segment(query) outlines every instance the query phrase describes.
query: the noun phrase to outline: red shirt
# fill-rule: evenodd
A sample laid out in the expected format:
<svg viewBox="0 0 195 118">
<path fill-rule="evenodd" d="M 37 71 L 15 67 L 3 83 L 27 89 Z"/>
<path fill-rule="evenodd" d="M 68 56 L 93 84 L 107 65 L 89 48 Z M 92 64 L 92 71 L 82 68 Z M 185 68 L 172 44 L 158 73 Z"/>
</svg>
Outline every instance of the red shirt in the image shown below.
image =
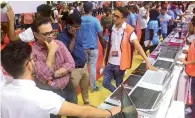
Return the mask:
<svg viewBox="0 0 195 118">
<path fill-rule="evenodd" d="M 69 81 L 70 77 L 70 73 L 75 67 L 75 63 L 70 53 L 63 43 L 61 41 L 55 40 L 58 46 L 58 48 L 55 54 L 55 60 L 54 71 L 51 70 L 46 63 L 48 52 L 48 50 L 37 42 L 35 42 L 32 48 L 32 55 L 37 57 L 35 61 L 35 68 L 36 76 L 37 74 L 39 80 L 44 83 L 47 84 L 50 80 L 56 83 L 55 89 L 60 89 L 65 88 Z M 54 72 L 60 68 L 61 67 L 62 67 L 68 70 L 69 72 L 67 75 L 59 78 L 53 78 Z"/>
</svg>

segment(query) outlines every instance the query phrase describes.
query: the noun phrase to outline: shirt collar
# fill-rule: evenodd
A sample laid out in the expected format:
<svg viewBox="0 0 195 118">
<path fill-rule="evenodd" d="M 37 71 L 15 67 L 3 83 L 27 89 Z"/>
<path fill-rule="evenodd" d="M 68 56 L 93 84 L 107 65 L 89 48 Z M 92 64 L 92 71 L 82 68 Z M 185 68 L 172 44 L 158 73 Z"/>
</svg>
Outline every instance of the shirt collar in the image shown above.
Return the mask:
<svg viewBox="0 0 195 118">
<path fill-rule="evenodd" d="M 122 30 L 126 29 L 126 27 L 127 23 L 124 21 L 121 28 L 119 29 L 124 29 Z M 113 25 L 112 30 L 115 30 L 116 28 L 115 23 L 114 26 Z"/>
<path fill-rule="evenodd" d="M 42 49 L 47 49 L 45 47 L 41 45 L 38 41 L 35 41 L 35 45 L 34 43 L 35 48 L 36 48 L 40 51 L 44 50 Z"/>
<path fill-rule="evenodd" d="M 14 85 L 17 86 L 36 86 L 35 82 L 32 80 L 18 79 L 14 79 L 10 82 Z"/>
</svg>

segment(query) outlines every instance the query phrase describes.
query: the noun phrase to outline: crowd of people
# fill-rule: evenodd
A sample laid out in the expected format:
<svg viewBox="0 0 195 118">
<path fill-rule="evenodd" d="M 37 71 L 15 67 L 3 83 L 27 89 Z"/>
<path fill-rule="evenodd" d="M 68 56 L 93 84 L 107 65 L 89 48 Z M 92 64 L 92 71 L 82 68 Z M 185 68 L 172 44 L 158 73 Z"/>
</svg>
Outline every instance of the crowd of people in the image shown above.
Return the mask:
<svg viewBox="0 0 195 118">
<path fill-rule="evenodd" d="M 146 63 L 148 69 L 155 71 L 158 69 L 151 65 L 146 53 L 149 49 L 150 53 L 157 47 L 161 39 L 165 39 L 169 34 L 176 27 L 178 22 L 183 22 L 191 12 L 195 14 L 195 2 L 154 2 L 150 1 L 138 2 L 131 2 L 111 1 L 84 2 L 64 3 L 52 4 L 48 2 L 37 7 L 37 13 L 25 13 L 21 15 L 21 19 L 24 30 L 18 34 L 15 31 L 15 17 L 14 12 L 10 6 L 7 12 L 8 22 L 1 21 L 1 45 L 5 45 L 5 40 L 7 36 L 10 42 L 1 48 L 1 64 L 4 70 L 14 78 L 10 83 L 6 83 L 2 87 L 1 100 L 2 112 L 2 118 L 11 118 L 15 117 L 20 118 L 60 118 L 62 114 L 69 118 L 84 117 L 91 117 L 96 118 L 109 117 L 118 113 L 122 109 L 119 107 L 115 107 L 110 110 L 103 110 L 92 107 L 89 99 L 88 84 L 90 81 L 90 91 L 93 92 L 99 91 L 101 87 L 96 84 L 96 76 L 97 72 L 96 68 L 99 51 L 98 40 L 102 47 L 105 61 L 102 85 L 112 93 L 123 81 L 124 76 L 127 69 L 131 68 L 134 52 L 135 50 L 142 56 Z M 195 17 L 193 17 L 190 24 L 190 35 L 193 35 L 195 31 Z M 84 106 L 79 106 L 77 97 L 80 86 Z M 190 62 L 180 59 L 185 64 L 194 64 L 194 61 Z M 195 108 L 192 107 L 194 117 Z M 96 16 L 101 16 L 101 19 L 97 19 Z M 116 85 L 110 83 L 114 80 Z M 1 73 L 1 79 L 3 79 L 3 73 Z M 87 71 L 89 66 L 90 73 Z"/>
</svg>

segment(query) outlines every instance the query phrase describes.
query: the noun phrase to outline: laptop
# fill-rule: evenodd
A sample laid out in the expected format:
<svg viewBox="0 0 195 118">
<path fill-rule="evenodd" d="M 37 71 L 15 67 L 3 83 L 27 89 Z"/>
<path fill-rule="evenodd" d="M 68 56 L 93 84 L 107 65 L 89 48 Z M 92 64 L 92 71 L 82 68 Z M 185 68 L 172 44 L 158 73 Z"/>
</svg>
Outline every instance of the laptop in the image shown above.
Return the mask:
<svg viewBox="0 0 195 118">
<path fill-rule="evenodd" d="M 131 73 L 135 75 L 143 76 L 147 69 L 146 68 L 146 63 L 142 63 Z"/>
<path fill-rule="evenodd" d="M 123 85 L 121 85 L 121 97 L 122 95 L 121 100 L 121 112 L 109 118 L 138 118 L 138 113 L 134 104 L 128 95 L 128 94 Z"/>
<path fill-rule="evenodd" d="M 120 101 L 122 98 L 121 94 L 122 88 L 120 85 L 113 93 L 110 97 L 110 98 L 115 100 Z M 126 93 L 130 93 L 132 89 L 128 88 L 123 88 L 128 92 Z"/>
<path fill-rule="evenodd" d="M 173 62 L 163 60 L 159 60 L 159 59 L 152 65 L 155 67 L 167 70 L 170 70 L 173 65 Z"/>
<path fill-rule="evenodd" d="M 130 97 L 138 110 L 142 111 L 143 110 L 147 110 L 149 111 L 153 109 L 156 104 L 159 100 L 159 97 L 162 97 L 160 93 L 162 92 L 160 91 L 158 91 L 145 88 L 141 87 L 137 86 L 139 87 L 136 87 L 134 91 L 130 94 Z"/>
<path fill-rule="evenodd" d="M 142 77 L 138 75 L 132 75 L 134 74 L 131 75 L 125 80 L 123 84 L 124 84 L 125 87 L 132 88 L 139 82 Z"/>
<path fill-rule="evenodd" d="M 168 50 L 164 50 L 160 52 L 159 57 L 171 59 L 175 59 L 177 54 L 177 51 Z"/>
<path fill-rule="evenodd" d="M 156 71 L 148 70 L 144 75 L 142 78 L 142 81 L 148 83 L 159 85 L 163 85 L 167 78 L 168 72 L 166 71 L 160 70 Z"/>
</svg>

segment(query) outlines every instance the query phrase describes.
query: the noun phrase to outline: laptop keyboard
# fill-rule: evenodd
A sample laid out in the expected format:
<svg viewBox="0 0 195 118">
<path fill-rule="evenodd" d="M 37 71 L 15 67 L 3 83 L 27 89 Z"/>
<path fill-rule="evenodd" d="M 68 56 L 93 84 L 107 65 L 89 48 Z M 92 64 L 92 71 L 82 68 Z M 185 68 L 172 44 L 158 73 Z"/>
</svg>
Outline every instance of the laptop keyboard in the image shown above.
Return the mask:
<svg viewBox="0 0 195 118">
<path fill-rule="evenodd" d="M 162 85 L 164 80 L 166 76 L 166 75 L 167 74 L 162 71 L 154 71 L 148 70 L 143 77 L 144 77 L 143 80 L 145 82 L 153 84 L 157 84 Z"/>
<path fill-rule="evenodd" d="M 135 108 L 144 109 L 151 109 L 153 106 L 157 98 L 160 93 L 159 91 L 155 91 L 153 90 L 140 87 L 137 87 L 130 96 L 130 97 L 135 105 L 137 107 Z"/>
<path fill-rule="evenodd" d="M 172 62 L 161 60 L 157 60 L 153 66 L 160 68 L 166 69 L 170 69 L 170 68 L 172 64 Z"/>
</svg>

